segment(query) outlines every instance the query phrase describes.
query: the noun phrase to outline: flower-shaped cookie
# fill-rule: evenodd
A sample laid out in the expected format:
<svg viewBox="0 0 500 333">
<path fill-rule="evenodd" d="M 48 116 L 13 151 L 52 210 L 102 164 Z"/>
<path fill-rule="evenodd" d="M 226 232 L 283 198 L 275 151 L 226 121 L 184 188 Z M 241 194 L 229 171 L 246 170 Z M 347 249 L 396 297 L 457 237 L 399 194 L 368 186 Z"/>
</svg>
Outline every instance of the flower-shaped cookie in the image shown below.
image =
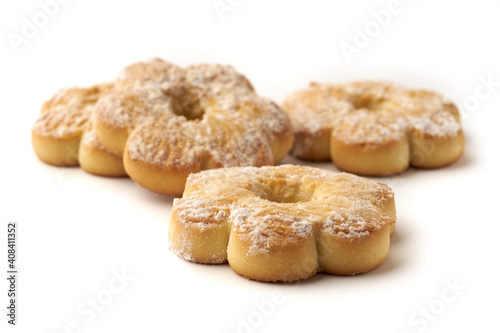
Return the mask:
<svg viewBox="0 0 500 333">
<path fill-rule="evenodd" d="M 464 146 L 464 138 L 457 108 L 453 103 L 437 93 L 423 90 L 407 90 L 388 83 L 367 81 L 336 85 L 312 83 L 309 88 L 293 93 L 284 100 L 283 107 L 290 117 L 294 128 L 296 138 L 292 153 L 301 158 L 309 160 L 332 160 L 340 169 L 359 174 L 380 176 L 394 174 L 407 169 L 410 164 L 416 167 L 425 168 L 439 167 L 452 163 L 462 155 Z"/>
<path fill-rule="evenodd" d="M 203 64 L 190 66 L 183 69 L 158 58 L 147 62 L 136 63 L 124 69 L 116 81 L 114 90 L 101 97 L 97 103 L 93 115 L 93 124 L 99 140 L 105 148 L 117 154 L 123 154 L 125 170 L 130 177 L 139 184 L 157 193 L 173 195 L 181 195 L 188 175 L 206 169 L 240 166 L 258 166 L 275 164 L 285 157 L 292 145 L 293 135 L 291 124 L 285 112 L 273 102 L 257 95 L 246 78 L 229 66 Z"/>
<path fill-rule="evenodd" d="M 332 172 L 310 167 L 285 165 L 273 167 L 240 167 L 205 171 L 189 176 L 183 198 L 175 199 L 169 226 L 170 250 L 187 260 L 202 263 L 223 263 L 228 261 L 233 270 L 248 278 L 263 281 L 290 281 L 308 278 L 320 271 L 340 275 L 351 275 L 369 271 L 380 265 L 386 257 L 389 249 L 390 236 L 394 230 L 396 217 L 393 192 L 384 184 L 349 174 Z"/>
</svg>

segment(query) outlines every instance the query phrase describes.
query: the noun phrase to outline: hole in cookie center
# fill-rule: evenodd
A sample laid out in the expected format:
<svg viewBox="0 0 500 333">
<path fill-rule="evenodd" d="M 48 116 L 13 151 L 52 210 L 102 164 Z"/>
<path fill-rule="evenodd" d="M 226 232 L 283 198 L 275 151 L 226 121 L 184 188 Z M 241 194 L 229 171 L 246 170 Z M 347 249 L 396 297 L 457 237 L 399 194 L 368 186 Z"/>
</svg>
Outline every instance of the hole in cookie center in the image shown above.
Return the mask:
<svg viewBox="0 0 500 333">
<path fill-rule="evenodd" d="M 272 181 L 272 184 L 266 184 L 258 191 L 254 191 L 255 195 L 261 198 L 272 202 L 281 203 L 292 203 L 307 202 L 312 200 L 311 195 L 309 191 L 305 191 L 300 184 L 289 184 L 283 180 L 276 180 L 276 179 Z"/>
<path fill-rule="evenodd" d="M 171 98 L 171 102 L 173 113 L 179 116 L 183 116 L 187 119 L 192 121 L 204 119 L 203 118 L 205 111 L 201 106 L 199 97 L 197 95 L 186 88 L 178 88 L 164 93 Z"/>
<path fill-rule="evenodd" d="M 363 96 L 359 95 L 361 96 L 355 96 L 351 99 L 351 103 L 355 109 L 367 109 L 371 111 L 378 111 L 383 109 L 384 107 L 384 102 L 376 99 L 371 96 Z"/>
</svg>

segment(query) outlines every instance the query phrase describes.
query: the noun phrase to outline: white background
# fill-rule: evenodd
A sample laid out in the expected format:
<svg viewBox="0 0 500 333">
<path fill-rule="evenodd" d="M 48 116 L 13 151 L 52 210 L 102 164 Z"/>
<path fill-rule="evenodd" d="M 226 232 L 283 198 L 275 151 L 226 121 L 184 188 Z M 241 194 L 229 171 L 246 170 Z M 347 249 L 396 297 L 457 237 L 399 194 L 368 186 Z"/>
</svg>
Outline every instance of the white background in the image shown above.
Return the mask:
<svg viewBox="0 0 500 333">
<path fill-rule="evenodd" d="M 1 332 L 69 332 L 350 332 L 445 332 L 497 331 L 500 293 L 498 285 L 499 221 L 498 161 L 500 88 L 499 1 L 487 0 L 463 1 L 401 0 L 398 10 L 378 32 L 372 14 L 388 8 L 390 1 L 230 1 L 232 8 L 220 17 L 210 1 L 116 1 L 74 0 L 60 6 L 45 23 L 38 1 L 3 1 L 0 7 L 0 106 L 0 160 L 0 266 L 6 271 L 5 229 L 8 221 L 17 221 L 19 242 L 18 325 L 14 328 L 6 324 L 7 287 L 3 272 L 0 285 Z M 395 177 L 382 179 L 394 188 L 399 219 L 387 260 L 373 272 L 353 277 L 320 275 L 298 284 L 272 284 L 249 281 L 235 274 L 227 265 L 211 266 L 188 263 L 169 252 L 167 238 L 168 221 L 173 198 L 155 195 L 127 180 L 94 177 L 77 168 L 54 168 L 40 162 L 31 151 L 30 130 L 42 103 L 62 87 L 91 84 L 113 79 L 124 65 L 156 56 L 183 65 L 199 62 L 229 63 L 249 77 L 259 93 L 280 102 L 288 92 L 305 87 L 309 81 L 342 82 L 357 79 L 387 79 L 409 87 L 437 90 L 462 105 L 464 130 L 467 138 L 465 155 L 451 167 L 430 171 L 412 170 Z M 349 63 L 340 48 L 342 42 L 354 45 L 357 30 L 371 28 L 369 41 L 360 47 Z M 33 15 L 41 27 L 17 46 L 10 41 L 16 33 L 21 38 L 26 20 L 33 22 Z M 124 272 L 130 278 L 122 284 L 113 276 Z M 97 297 L 102 303 L 93 311 L 88 302 Z M 336 170 L 329 162 L 315 166 Z M 285 162 L 303 163 L 288 157 Z M 460 285 L 451 291 L 449 284 Z"/>
</svg>

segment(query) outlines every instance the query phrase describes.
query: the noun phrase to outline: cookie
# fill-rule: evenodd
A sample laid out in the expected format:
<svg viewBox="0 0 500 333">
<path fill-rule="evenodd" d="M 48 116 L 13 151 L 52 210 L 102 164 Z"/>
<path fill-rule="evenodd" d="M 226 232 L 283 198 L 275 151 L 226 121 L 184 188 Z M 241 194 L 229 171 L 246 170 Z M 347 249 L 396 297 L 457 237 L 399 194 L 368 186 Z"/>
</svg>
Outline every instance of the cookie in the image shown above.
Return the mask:
<svg viewBox="0 0 500 333">
<path fill-rule="evenodd" d="M 313 83 L 307 88 L 291 94 L 284 100 L 283 107 L 291 119 L 295 134 L 295 141 L 292 154 L 302 159 L 316 161 L 332 160 L 335 165 L 345 171 L 363 175 L 383 176 L 395 174 L 405 170 L 410 165 L 421 168 L 433 168 L 440 167 L 453 163 L 464 153 L 464 136 L 457 107 L 449 100 L 437 93 L 424 90 L 411 90 L 396 86 L 390 83 L 365 81 L 334 85 Z"/>
<path fill-rule="evenodd" d="M 243 166 L 260 166 L 277 164 L 286 156 L 292 145 L 293 133 L 290 121 L 284 111 L 273 102 L 256 94 L 246 77 L 234 70 L 231 66 L 200 64 L 182 68 L 157 58 L 149 61 L 136 63 L 124 69 L 116 81 L 114 90 L 102 96 L 96 104 L 93 115 L 93 123 L 98 139 L 107 150 L 123 156 L 126 172 L 137 184 L 157 193 L 171 195 L 181 195 L 188 175 L 207 169 Z"/>
<path fill-rule="evenodd" d="M 70 88 L 62 89 L 42 106 L 41 114 L 32 128 L 32 145 L 37 156 L 45 163 L 58 166 L 75 166 L 80 165 L 88 172 L 100 175 L 113 176 L 126 176 L 121 157 L 108 151 L 97 141 L 95 133 L 92 129 L 90 119 L 93 108 L 98 99 L 106 92 L 112 89 L 112 84 L 101 84 L 86 88 Z"/>
<path fill-rule="evenodd" d="M 240 167 L 203 171 L 189 176 L 183 197 L 175 200 L 169 224 L 169 240 L 171 250 L 184 259 L 199 263 L 215 264 L 228 262 L 233 270 L 247 278 L 262 281 L 292 281 L 308 278 L 320 271 L 337 275 L 352 275 L 367 272 L 379 266 L 388 254 L 391 235 L 395 229 L 396 214 L 393 191 L 384 184 L 349 174 L 302 166 L 284 165 L 272 167 Z"/>
</svg>

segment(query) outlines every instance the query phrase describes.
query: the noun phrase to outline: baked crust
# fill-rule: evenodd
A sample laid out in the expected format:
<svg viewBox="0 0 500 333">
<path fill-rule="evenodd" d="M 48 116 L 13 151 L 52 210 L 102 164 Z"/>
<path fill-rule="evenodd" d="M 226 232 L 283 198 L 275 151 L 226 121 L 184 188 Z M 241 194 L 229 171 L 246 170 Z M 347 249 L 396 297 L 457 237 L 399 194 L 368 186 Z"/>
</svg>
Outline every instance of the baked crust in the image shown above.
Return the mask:
<svg viewBox="0 0 500 333">
<path fill-rule="evenodd" d="M 297 157 L 308 160 L 332 160 L 340 169 L 362 175 L 384 176 L 398 173 L 406 169 L 411 165 L 422 168 L 434 168 L 444 166 L 454 162 L 463 154 L 464 144 L 464 137 L 457 108 L 453 103 L 437 93 L 424 90 L 408 90 L 386 82 L 363 81 L 337 85 L 312 83 L 309 88 L 290 94 L 283 103 L 283 107 L 290 117 L 294 128 L 296 140 L 292 152 Z"/>
<path fill-rule="evenodd" d="M 181 196 L 188 174 L 207 169 L 241 166 L 258 166 L 278 164 L 288 153 L 292 146 L 294 137 L 291 124 L 286 114 L 277 104 L 256 94 L 248 79 L 230 66 L 214 64 L 199 64 L 182 68 L 157 58 L 148 61 L 135 63 L 123 69 L 117 79 L 111 84 L 98 85 L 88 88 L 75 88 L 63 89 L 43 105 L 41 117 L 36 121 L 32 131 L 32 139 L 34 150 L 41 160 L 52 165 L 71 166 L 79 165 L 89 173 L 106 176 L 129 176 L 140 185 L 156 193 Z"/>
<path fill-rule="evenodd" d="M 292 281 L 308 278 L 319 271 L 339 275 L 352 275 L 367 272 L 379 266 L 387 255 L 390 243 L 390 236 L 394 231 L 396 216 L 393 192 L 385 184 L 344 173 L 337 173 L 309 167 L 285 165 L 273 167 L 242 167 L 204 171 L 189 175 L 183 197 L 175 200 L 169 224 L 170 249 L 185 260 L 212 264 L 228 262 L 234 271 L 248 278 L 263 281 Z"/>
<path fill-rule="evenodd" d="M 115 83 L 116 88 L 101 98 L 94 109 L 93 122 L 99 140 L 106 149 L 124 157 L 124 165 L 128 175 L 141 186 L 160 194 L 181 195 L 188 174 L 206 169 L 242 166 L 255 166 L 272 165 L 278 163 L 286 156 L 292 145 L 293 135 L 291 124 L 285 112 L 273 102 L 256 94 L 248 80 L 229 66 L 205 64 L 200 64 L 182 68 L 157 58 L 146 62 L 140 62 L 129 66 L 122 71 Z"/>
<path fill-rule="evenodd" d="M 94 174 L 110 176 L 126 176 L 121 157 L 114 154 L 107 150 L 99 143 L 91 125 L 91 115 L 94 105 L 102 95 L 112 89 L 113 84 L 100 84 L 87 88 L 70 88 L 62 89 L 43 105 L 40 116 L 36 121 L 32 129 L 32 145 L 37 156 L 45 163 L 58 166 L 75 166 L 79 165 L 86 171 Z"/>
</svg>

